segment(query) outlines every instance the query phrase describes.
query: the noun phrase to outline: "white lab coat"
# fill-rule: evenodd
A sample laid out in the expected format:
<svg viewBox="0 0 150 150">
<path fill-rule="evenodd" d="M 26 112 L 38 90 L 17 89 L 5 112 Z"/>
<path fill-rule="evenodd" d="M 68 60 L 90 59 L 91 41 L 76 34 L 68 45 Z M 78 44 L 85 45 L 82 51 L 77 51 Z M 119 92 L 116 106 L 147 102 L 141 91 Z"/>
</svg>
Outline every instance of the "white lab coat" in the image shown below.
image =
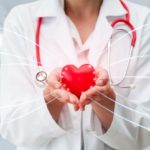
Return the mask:
<svg viewBox="0 0 150 150">
<path fill-rule="evenodd" d="M 35 31 L 38 17 L 44 17 L 44 21 L 41 30 L 41 59 L 44 67 L 47 72 L 51 71 L 56 67 L 61 67 L 67 64 L 81 65 L 74 48 L 65 17 L 63 14 L 63 10 L 58 0 L 42 0 L 33 3 L 19 6 L 13 9 L 5 21 L 5 28 L 3 36 L 3 45 L 2 64 L 1 95 L 0 102 L 3 109 L 1 109 L 1 125 L 0 127 L 1 135 L 17 146 L 19 150 L 81 150 L 81 129 L 80 125 L 81 121 L 81 111 L 74 112 L 72 106 L 66 104 L 61 113 L 58 123 L 55 122 L 49 112 L 43 98 L 43 88 L 39 88 L 35 83 L 35 76 L 37 69 L 35 51 Z M 117 95 L 114 113 L 113 121 L 108 131 L 104 131 L 99 120 L 89 104 L 83 114 L 84 142 L 85 150 L 110 150 L 114 149 L 125 150 L 142 150 L 150 145 L 150 132 L 146 130 L 150 127 L 150 94 L 149 90 L 150 86 L 148 78 L 126 78 L 119 86 L 125 86 L 131 84 L 136 85 L 135 89 L 124 89 L 117 87 L 113 87 Z M 97 36 L 93 39 L 93 43 L 90 49 L 87 61 L 95 67 L 103 67 L 107 70 L 107 50 L 106 46 L 114 30 L 110 24 L 114 19 L 125 16 L 126 12 L 118 0 L 104 0 L 97 25 Z M 130 41 L 129 37 L 127 36 L 112 46 L 111 57 L 111 72 L 112 76 L 123 76 L 127 60 L 122 62 L 120 60 L 128 58 Z M 149 46 L 150 36 L 150 29 L 146 27 L 137 29 L 137 42 L 133 52 L 133 56 L 140 56 L 150 54 Z M 141 6 L 126 2 L 131 13 L 131 21 L 136 28 L 150 22 L 149 10 Z M 149 58 L 142 58 L 132 59 L 127 75 L 130 76 L 150 76 L 150 71 L 149 67 L 150 63 Z M 127 28 L 124 24 L 119 28 Z M 115 82 L 120 79 L 114 78 Z M 119 37 L 125 33 L 120 33 Z M 142 124 L 142 127 L 137 126 Z M 118 39 L 117 37 L 113 39 Z"/>
</svg>

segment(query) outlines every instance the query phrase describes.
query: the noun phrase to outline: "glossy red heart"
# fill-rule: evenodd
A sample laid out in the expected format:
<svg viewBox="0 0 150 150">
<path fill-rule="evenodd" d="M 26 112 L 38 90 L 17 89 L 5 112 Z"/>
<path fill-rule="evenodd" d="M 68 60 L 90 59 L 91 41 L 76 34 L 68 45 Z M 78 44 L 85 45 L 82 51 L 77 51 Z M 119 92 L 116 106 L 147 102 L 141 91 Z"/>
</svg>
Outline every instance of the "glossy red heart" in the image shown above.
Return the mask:
<svg viewBox="0 0 150 150">
<path fill-rule="evenodd" d="M 93 66 L 88 64 L 85 64 L 83 65 L 78 68 L 76 66 L 72 65 L 67 65 L 63 67 L 61 74 L 62 80 L 61 79 L 63 87 L 69 91 L 74 94 L 78 97 L 83 93 L 81 92 L 87 91 L 90 87 L 95 85 L 95 70 Z"/>
</svg>

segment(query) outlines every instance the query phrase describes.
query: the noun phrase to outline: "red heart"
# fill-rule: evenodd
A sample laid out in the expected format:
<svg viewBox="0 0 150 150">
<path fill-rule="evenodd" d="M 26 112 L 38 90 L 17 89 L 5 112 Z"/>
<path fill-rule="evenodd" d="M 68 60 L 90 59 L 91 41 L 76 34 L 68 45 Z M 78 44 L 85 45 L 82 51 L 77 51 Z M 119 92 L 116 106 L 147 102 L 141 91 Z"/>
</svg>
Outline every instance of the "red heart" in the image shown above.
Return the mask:
<svg viewBox="0 0 150 150">
<path fill-rule="evenodd" d="M 81 93 L 88 90 L 90 87 L 95 85 L 95 70 L 93 66 L 88 64 L 85 64 L 83 65 L 78 68 L 76 66 L 72 65 L 67 65 L 63 67 L 61 74 L 62 80 L 61 79 L 64 88 L 68 90 L 72 93 L 76 95 L 78 97 L 80 97 Z"/>
</svg>

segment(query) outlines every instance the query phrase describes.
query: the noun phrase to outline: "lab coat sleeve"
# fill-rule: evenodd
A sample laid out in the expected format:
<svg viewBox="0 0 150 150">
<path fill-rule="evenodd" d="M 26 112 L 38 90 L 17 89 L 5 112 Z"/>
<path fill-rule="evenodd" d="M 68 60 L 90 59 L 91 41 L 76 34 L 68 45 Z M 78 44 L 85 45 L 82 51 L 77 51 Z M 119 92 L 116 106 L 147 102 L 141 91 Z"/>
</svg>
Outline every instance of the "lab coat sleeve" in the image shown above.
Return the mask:
<svg viewBox="0 0 150 150">
<path fill-rule="evenodd" d="M 150 64 L 150 43 L 149 45 L 150 39 L 150 28 L 148 25 L 150 22 L 150 17 L 148 16 L 145 22 L 146 26 L 144 26 L 141 30 L 143 31 L 137 31 L 138 35 L 140 38 L 137 43 L 139 48 L 136 48 L 136 52 L 134 52 L 135 55 L 140 57 L 135 58 L 137 59 L 133 69 L 135 69 L 135 77 L 133 80 L 133 84 L 136 86 L 135 89 L 131 89 L 130 93 L 129 93 L 128 97 L 117 95 L 115 106 L 114 115 L 112 123 L 109 129 L 104 133 L 98 133 L 98 128 L 93 132 L 91 133 L 95 136 L 110 147 L 115 149 L 122 150 L 143 150 L 150 145 L 150 78 L 149 80 L 150 74 L 150 68 L 149 70 Z"/>
<path fill-rule="evenodd" d="M 66 134 L 67 130 L 64 129 L 55 122 L 49 112 L 46 104 L 43 97 L 43 89 L 36 87 L 33 72 L 36 66 L 35 59 L 30 55 L 31 53 L 26 47 L 27 37 L 24 37 L 24 32 L 21 23 L 23 23 L 18 16 L 19 12 L 15 7 L 8 16 L 5 22 L 3 37 L 3 46 L 1 56 L 1 69 L 2 77 L 0 83 L 1 94 L 0 95 L 0 103 L 1 109 L 0 113 L 1 117 L 0 128 L 1 135 L 6 139 L 20 147 L 27 148 L 34 150 L 43 149 L 49 142 L 55 138 L 58 138 Z"/>
</svg>

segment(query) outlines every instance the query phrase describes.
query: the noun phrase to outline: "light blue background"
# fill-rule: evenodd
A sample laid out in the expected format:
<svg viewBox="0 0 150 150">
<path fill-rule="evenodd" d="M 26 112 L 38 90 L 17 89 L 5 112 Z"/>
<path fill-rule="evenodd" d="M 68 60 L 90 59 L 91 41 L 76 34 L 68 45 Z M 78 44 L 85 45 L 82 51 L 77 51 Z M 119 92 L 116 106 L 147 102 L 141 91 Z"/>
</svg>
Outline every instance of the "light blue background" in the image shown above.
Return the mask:
<svg viewBox="0 0 150 150">
<path fill-rule="evenodd" d="M 3 22 L 9 11 L 12 7 L 19 4 L 29 2 L 34 0 L 0 0 L 0 27 L 2 27 Z M 12 145 L 1 138 L 0 139 L 0 150 L 16 150 L 15 146 Z M 150 0 L 132 0 L 130 1 L 137 2 L 146 6 L 150 6 Z"/>
</svg>

